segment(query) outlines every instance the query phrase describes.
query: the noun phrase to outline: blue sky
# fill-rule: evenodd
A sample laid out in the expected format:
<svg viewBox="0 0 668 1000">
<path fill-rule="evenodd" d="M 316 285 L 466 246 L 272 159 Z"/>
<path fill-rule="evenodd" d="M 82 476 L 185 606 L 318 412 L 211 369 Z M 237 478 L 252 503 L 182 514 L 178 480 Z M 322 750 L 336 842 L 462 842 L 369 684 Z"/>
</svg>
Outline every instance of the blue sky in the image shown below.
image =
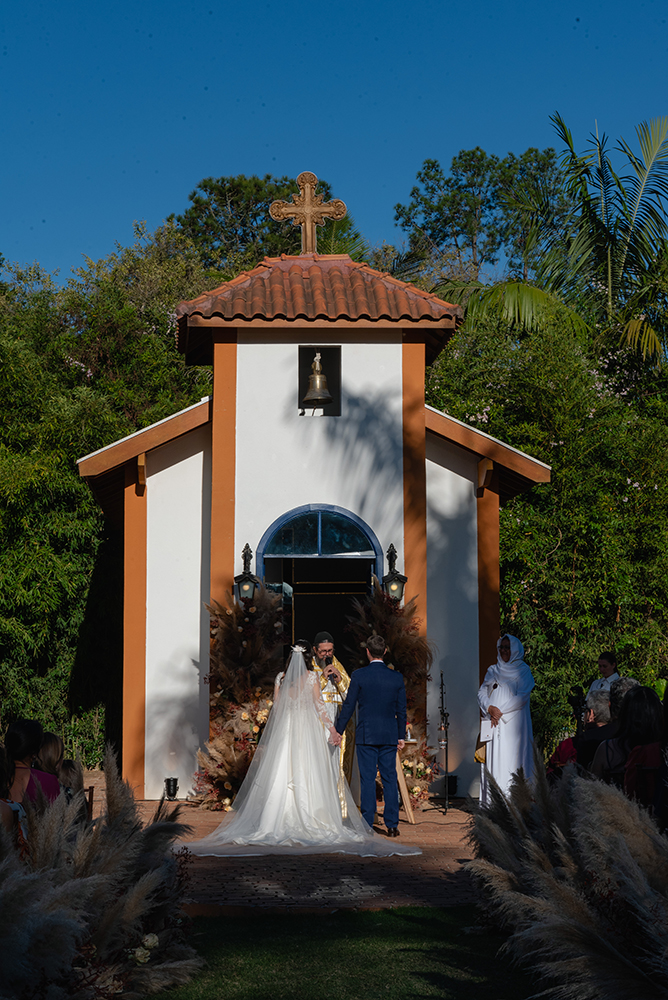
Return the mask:
<svg viewBox="0 0 668 1000">
<path fill-rule="evenodd" d="M 608 136 L 632 140 L 637 122 L 667 113 L 668 9 L 664 0 L 635 3 L 516 0 L 470 4 L 446 0 L 297 3 L 293 1 L 235 4 L 213 0 L 118 0 L 113 4 L 5 0 L 0 27 L 0 122 L 4 150 L 0 166 L 0 250 L 9 261 L 38 262 L 64 280 L 86 255 L 97 258 L 132 240 L 132 220 L 146 220 L 152 230 L 170 213 L 185 210 L 189 193 L 203 177 L 237 174 L 290 174 L 309 169 L 329 181 L 371 243 L 402 241 L 392 217 L 396 201 L 407 201 L 418 168 L 428 156 L 447 164 L 458 151 L 478 145 L 498 155 L 556 143 L 549 116 L 558 109 L 583 148 L 596 120 Z"/>
</svg>

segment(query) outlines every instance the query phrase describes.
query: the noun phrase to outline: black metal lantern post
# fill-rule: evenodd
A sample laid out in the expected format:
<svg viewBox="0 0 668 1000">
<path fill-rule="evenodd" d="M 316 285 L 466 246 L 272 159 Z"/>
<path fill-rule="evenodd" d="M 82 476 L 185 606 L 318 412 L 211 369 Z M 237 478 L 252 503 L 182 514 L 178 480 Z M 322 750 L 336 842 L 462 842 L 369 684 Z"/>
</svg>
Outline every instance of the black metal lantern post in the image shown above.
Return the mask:
<svg viewBox="0 0 668 1000">
<path fill-rule="evenodd" d="M 398 601 L 403 598 L 405 586 L 407 582 L 407 577 L 399 573 L 396 569 L 397 551 L 393 543 L 388 548 L 386 555 L 388 561 L 389 571 L 383 578 L 382 585 L 385 592 Z"/>
<path fill-rule="evenodd" d="M 260 580 L 250 572 L 250 565 L 253 553 L 247 542 L 242 552 L 243 568 L 243 572 L 234 578 L 238 598 L 252 600 L 254 597 L 257 589 L 260 585 Z"/>
<path fill-rule="evenodd" d="M 443 752 L 444 790 L 444 813 L 448 813 L 449 805 L 450 779 L 449 769 L 448 750 L 449 711 L 447 711 L 446 692 L 443 673 L 441 671 L 440 688 L 440 723 L 438 729 L 438 743 L 439 751 Z"/>
</svg>

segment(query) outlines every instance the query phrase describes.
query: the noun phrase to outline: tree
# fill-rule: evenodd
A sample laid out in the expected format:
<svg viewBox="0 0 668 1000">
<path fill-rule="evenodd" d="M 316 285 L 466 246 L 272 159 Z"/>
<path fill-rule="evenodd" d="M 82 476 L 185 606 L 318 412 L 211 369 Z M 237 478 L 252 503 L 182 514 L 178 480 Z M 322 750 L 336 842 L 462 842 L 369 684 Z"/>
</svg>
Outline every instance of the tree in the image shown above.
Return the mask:
<svg viewBox="0 0 668 1000">
<path fill-rule="evenodd" d="M 317 243 L 318 252 L 324 255 L 329 254 L 347 254 L 354 260 L 360 262 L 369 261 L 373 253 L 372 249 L 365 238 L 359 231 L 351 215 L 347 214 L 342 220 L 326 220 L 324 227 L 318 227 Z"/>
<path fill-rule="evenodd" d="M 552 119 L 565 148 L 561 163 L 567 204 L 551 202 L 545 189 L 520 180 L 520 186 L 510 202 L 516 206 L 515 228 L 521 218 L 528 246 L 541 249 L 533 275 L 525 271 L 519 280 L 502 280 L 491 287 L 469 282 L 467 287 L 443 281 L 438 291 L 445 296 L 463 295 L 467 303 L 467 322 L 476 323 L 494 313 L 521 330 L 538 329 L 557 302 L 567 307 L 569 326 L 595 338 L 601 348 L 624 343 L 646 355 L 657 355 L 664 348 L 668 331 L 668 221 L 663 203 L 668 195 L 668 118 L 655 119 L 637 126 L 638 154 L 622 138 L 616 151 L 625 157 L 625 175 L 615 173 L 604 136 L 592 135 L 589 148 L 582 154 L 576 153 L 572 135 L 558 113 Z"/>
<path fill-rule="evenodd" d="M 267 174 L 263 177 L 242 175 L 203 179 L 189 196 L 191 206 L 181 215 L 171 217 L 194 244 L 202 260 L 207 267 L 220 269 L 229 277 L 242 270 L 251 268 L 266 256 L 277 256 L 282 253 L 299 255 L 301 246 L 300 229 L 289 222 L 276 222 L 269 216 L 269 207 L 274 200 L 291 200 L 291 195 L 300 193 L 295 179 L 285 176 L 277 177 Z M 320 180 L 318 188 L 328 201 L 331 197 L 331 188 L 327 182 Z"/>
<path fill-rule="evenodd" d="M 599 650 L 615 648 L 623 670 L 647 684 L 668 674 L 668 555 L 665 526 L 668 521 L 668 365 L 648 367 L 628 348 L 600 354 L 572 331 L 562 306 L 545 316 L 541 328 L 517 338 L 516 328 L 495 318 L 458 331 L 427 375 L 427 402 L 552 465 L 552 481 L 506 502 L 501 511 L 501 628 L 521 637 L 538 684 L 531 700 L 535 731 L 542 747 L 547 749 L 570 724 L 569 690 L 574 683 L 587 686 L 595 674 Z"/>
<path fill-rule="evenodd" d="M 436 261 L 445 256 L 449 258 L 451 271 L 458 277 L 478 279 L 482 267 L 496 263 L 502 239 L 496 194 L 499 161 L 497 157 L 486 154 L 479 146 L 469 151 L 462 151 L 452 159 L 450 175 L 446 176 L 439 162 L 434 159 L 427 159 L 417 174 L 418 183 L 410 192 L 411 200 L 408 205 L 396 204 L 395 209 L 395 220 L 409 235 L 409 244 L 412 249 L 422 248 Z"/>
<path fill-rule="evenodd" d="M 654 354 L 662 349 L 668 329 L 666 314 L 668 303 L 668 228 L 664 200 L 668 195 L 668 116 L 641 123 L 636 129 L 640 153 L 636 154 L 625 140 L 621 139 L 616 150 L 626 157 L 626 175 L 616 175 L 607 151 L 606 137 L 592 136 L 590 148 L 583 154 L 576 154 L 572 135 L 557 113 L 552 119 L 566 148 L 563 159 L 567 181 L 576 207 L 569 227 L 555 238 L 540 274 L 548 286 L 580 309 L 592 323 L 598 324 L 602 336 L 614 335 L 646 353 Z"/>
<path fill-rule="evenodd" d="M 114 696 L 107 683 L 117 669 L 119 540 L 76 470 L 75 459 L 198 400 L 211 389 L 209 369 L 188 368 L 176 350 L 174 306 L 179 299 L 194 296 L 211 284 L 211 277 L 188 238 L 169 223 L 151 235 L 139 223 L 134 244 L 98 261 L 89 260 L 62 290 L 38 266 L 9 268 L 7 279 L 0 287 L 0 704 L 3 724 L 20 715 L 35 717 L 65 737 L 71 755 L 77 743 L 87 764 L 99 760 L 104 740 L 105 706 Z"/>
<path fill-rule="evenodd" d="M 413 187 L 409 205 L 395 205 L 395 220 L 409 234 L 409 245 L 412 250 L 422 250 L 431 260 L 432 284 L 440 279 L 466 283 L 480 281 L 485 269 L 497 263 L 502 252 L 509 258 L 511 270 L 527 273 L 533 268 L 539 248 L 532 236 L 531 217 L 527 217 L 527 209 L 517 197 L 518 189 L 544 193 L 556 212 L 563 212 L 562 180 L 554 149 L 539 150 L 532 147 L 518 157 L 511 153 L 503 160 L 477 147 L 472 150 L 462 150 L 453 158 L 448 176 L 436 159 L 426 160 L 416 176 L 420 184 Z"/>
<path fill-rule="evenodd" d="M 519 156 L 509 153 L 499 164 L 496 195 L 502 220 L 502 242 L 510 275 L 526 282 L 540 266 L 541 258 L 549 242 L 564 226 L 570 205 L 565 183 L 564 173 L 558 162 L 556 151 L 550 147 L 542 151 L 532 147 Z M 543 207 L 544 213 L 551 223 L 539 232 L 534 225 L 534 207 L 537 203 Z"/>
</svg>

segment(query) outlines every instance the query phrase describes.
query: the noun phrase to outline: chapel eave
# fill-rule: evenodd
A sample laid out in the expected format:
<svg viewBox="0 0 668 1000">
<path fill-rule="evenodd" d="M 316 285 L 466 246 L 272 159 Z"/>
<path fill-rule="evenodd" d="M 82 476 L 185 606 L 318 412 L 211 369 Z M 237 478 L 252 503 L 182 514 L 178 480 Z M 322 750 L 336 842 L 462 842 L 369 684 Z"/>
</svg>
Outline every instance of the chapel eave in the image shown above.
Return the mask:
<svg viewBox="0 0 668 1000">
<path fill-rule="evenodd" d="M 495 438 L 488 434 L 426 404 L 425 409 L 425 431 L 435 435 L 489 463 L 489 471 L 494 470 L 492 490 L 499 493 L 499 498 L 502 503 L 510 499 L 540 483 L 549 483 L 551 479 L 551 466 Z"/>
</svg>

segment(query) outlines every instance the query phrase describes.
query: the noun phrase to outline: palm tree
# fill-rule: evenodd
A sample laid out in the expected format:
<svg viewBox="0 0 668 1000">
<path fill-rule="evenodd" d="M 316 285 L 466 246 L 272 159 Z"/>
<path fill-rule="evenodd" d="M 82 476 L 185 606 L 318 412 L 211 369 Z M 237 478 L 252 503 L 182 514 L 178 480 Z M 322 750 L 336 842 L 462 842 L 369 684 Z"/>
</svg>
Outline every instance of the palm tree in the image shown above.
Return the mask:
<svg viewBox="0 0 668 1000">
<path fill-rule="evenodd" d="M 558 113 L 551 118 L 565 147 L 562 163 L 565 193 L 571 209 L 557 219 L 553 210 L 554 200 L 538 183 L 530 190 L 515 191 L 506 196 L 506 210 L 525 228 L 527 252 L 544 248 L 532 281 L 504 281 L 488 287 L 478 283 L 455 287 L 452 282 L 438 286 L 438 294 L 467 296 L 467 318 L 471 323 L 493 312 L 515 325 L 529 330 L 539 328 L 548 306 L 564 305 L 573 328 L 607 342 L 612 338 L 646 354 L 660 354 L 668 340 L 668 222 L 663 202 L 668 198 L 668 116 L 637 126 L 638 154 L 622 138 L 616 148 L 626 159 L 626 175 L 620 176 L 613 170 L 605 136 L 593 135 L 589 149 L 583 154 L 577 154 L 571 133 Z"/>
</svg>

